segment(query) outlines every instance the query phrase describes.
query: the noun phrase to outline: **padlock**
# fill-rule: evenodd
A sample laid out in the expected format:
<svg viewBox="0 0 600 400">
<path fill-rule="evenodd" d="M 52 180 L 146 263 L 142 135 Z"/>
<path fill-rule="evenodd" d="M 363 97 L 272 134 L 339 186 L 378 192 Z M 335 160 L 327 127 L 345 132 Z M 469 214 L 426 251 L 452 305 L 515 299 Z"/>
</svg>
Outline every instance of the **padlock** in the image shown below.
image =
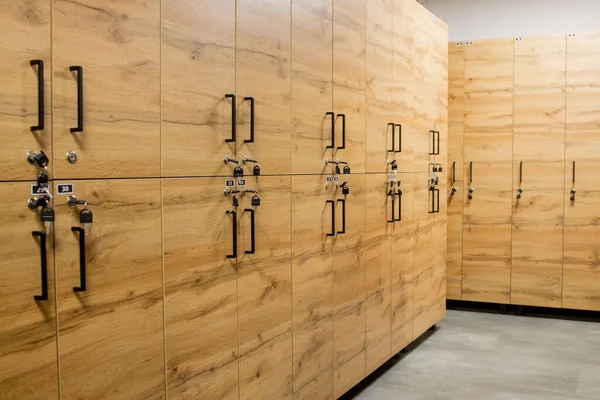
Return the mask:
<svg viewBox="0 0 600 400">
<path fill-rule="evenodd" d="M 341 172 L 339 165 L 336 165 L 335 169 L 335 173 L 338 174 L 342 173 Z"/>
<path fill-rule="evenodd" d="M 259 199 L 258 195 L 254 195 L 251 199 L 251 205 L 255 207 L 261 206 L 260 205 L 260 197 Z"/>
<path fill-rule="evenodd" d="M 260 176 L 261 174 L 260 170 L 260 166 L 258 164 L 253 167 L 253 176 Z"/>
<path fill-rule="evenodd" d="M 342 194 L 345 195 L 349 195 L 349 187 L 347 185 L 343 185 L 342 188 Z"/>
<path fill-rule="evenodd" d="M 346 175 L 350 174 L 350 168 L 347 164 L 345 167 L 344 165 L 343 172 Z"/>
<path fill-rule="evenodd" d="M 235 195 L 233 195 L 232 198 L 232 204 L 234 207 L 238 207 L 239 205 L 239 201 L 237 196 Z"/>
<path fill-rule="evenodd" d="M 236 177 L 243 177 L 244 175 L 244 173 L 243 168 L 238 165 L 233 170 L 233 176 Z"/>
</svg>

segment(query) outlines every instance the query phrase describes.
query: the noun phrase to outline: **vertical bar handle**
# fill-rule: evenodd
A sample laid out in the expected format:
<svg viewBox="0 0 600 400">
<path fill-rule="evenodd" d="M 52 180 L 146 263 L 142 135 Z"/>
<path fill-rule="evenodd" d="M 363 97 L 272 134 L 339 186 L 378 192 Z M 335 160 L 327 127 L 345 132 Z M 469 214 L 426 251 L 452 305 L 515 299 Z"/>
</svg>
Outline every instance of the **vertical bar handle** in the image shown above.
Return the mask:
<svg viewBox="0 0 600 400">
<path fill-rule="evenodd" d="M 332 200 L 327 200 L 326 203 L 330 203 L 332 205 L 331 209 L 332 217 L 331 215 L 332 227 L 331 232 L 326 235 L 327 236 L 335 236 L 335 202 Z"/>
<path fill-rule="evenodd" d="M 575 161 L 573 161 L 572 166 L 572 183 L 574 184 L 576 179 L 575 166 Z"/>
<path fill-rule="evenodd" d="M 225 98 L 230 98 L 231 100 L 231 138 L 226 139 L 225 141 L 226 143 L 235 142 L 236 140 L 236 123 L 237 119 L 236 114 L 236 95 L 234 94 L 225 94 Z"/>
<path fill-rule="evenodd" d="M 431 210 L 427 212 L 430 214 L 437 212 L 435 210 L 435 188 L 431 187 L 430 187 L 429 191 L 431 192 Z"/>
<path fill-rule="evenodd" d="M 453 162 L 452 167 L 452 183 L 453 185 L 456 181 L 456 162 Z"/>
<path fill-rule="evenodd" d="M 432 148 L 430 152 L 429 151 L 429 155 L 435 155 L 435 132 L 434 130 L 430 130 L 429 132 L 432 136 Z"/>
<path fill-rule="evenodd" d="M 471 160 L 469 167 L 469 182 L 472 183 L 473 181 L 473 163 Z"/>
<path fill-rule="evenodd" d="M 346 118 L 345 114 L 338 114 L 337 117 L 341 117 L 342 119 L 342 145 L 337 147 L 337 149 L 345 149 L 346 135 Z"/>
<path fill-rule="evenodd" d="M 388 149 L 387 152 L 395 152 L 395 124 L 393 123 L 388 123 L 387 125 L 389 129 L 390 125 L 392 129 L 392 136 L 391 149 Z"/>
<path fill-rule="evenodd" d="M 244 140 L 244 143 L 254 143 L 255 120 L 255 101 L 254 97 L 244 97 L 245 102 L 246 101 L 250 101 L 250 139 L 248 140 Z"/>
<path fill-rule="evenodd" d="M 32 132 L 44 129 L 44 64 L 43 60 L 38 59 L 36 60 L 30 60 L 30 66 L 37 66 L 38 92 L 38 125 L 29 127 Z"/>
<path fill-rule="evenodd" d="M 437 135 L 437 151 L 434 150 L 435 155 L 440 155 L 440 131 L 435 131 L 435 132 Z"/>
<path fill-rule="evenodd" d="M 395 150 L 395 153 L 399 153 L 402 152 L 402 126 L 401 124 L 397 124 L 394 126 L 398 128 L 399 146 L 398 150 Z"/>
<path fill-rule="evenodd" d="M 237 215 L 236 211 L 232 210 L 229 210 L 225 212 L 228 215 L 232 215 L 232 254 L 227 255 L 226 258 L 228 259 L 237 258 Z"/>
<path fill-rule="evenodd" d="M 80 287 L 73 287 L 73 292 L 82 292 L 86 291 L 87 287 L 86 283 L 86 266 L 85 243 L 85 229 L 78 227 L 71 227 L 72 232 L 77 232 L 79 236 L 79 243 L 80 265 Z"/>
<path fill-rule="evenodd" d="M 436 196 L 433 197 L 437 197 L 437 210 L 436 208 L 435 213 L 439 213 L 440 211 L 440 190 L 436 188 L 435 187 L 434 191 L 436 195 Z"/>
<path fill-rule="evenodd" d="M 250 208 L 244 209 L 245 212 L 250 212 L 251 228 L 251 250 L 247 250 L 246 249 L 245 254 L 255 254 L 255 238 L 256 234 L 255 217 L 255 210 Z"/>
<path fill-rule="evenodd" d="M 70 66 L 69 69 L 72 72 L 77 72 L 77 127 L 73 128 L 69 128 L 71 133 L 78 132 L 82 132 L 83 130 L 83 74 L 81 66 Z"/>
<path fill-rule="evenodd" d="M 327 116 L 331 116 L 331 145 L 327 146 L 326 145 L 326 149 L 333 149 L 335 146 L 335 113 L 333 112 L 327 112 L 326 114 Z"/>
<path fill-rule="evenodd" d="M 32 231 L 32 237 L 40 237 L 40 253 L 41 275 L 41 283 L 42 295 L 35 295 L 34 298 L 37 302 L 38 301 L 48 300 L 48 287 L 47 264 L 46 239 L 46 233 L 41 231 Z"/>
<path fill-rule="evenodd" d="M 337 199 L 338 204 L 340 201 L 342 204 L 342 229 L 339 231 L 336 232 L 339 234 L 345 234 L 346 232 L 346 208 L 345 204 L 346 200 L 344 199 Z"/>
<path fill-rule="evenodd" d="M 522 183 L 523 181 L 523 161 L 520 161 L 519 174 L 519 183 Z"/>
<path fill-rule="evenodd" d="M 396 196 L 394 194 L 390 195 L 388 194 L 389 197 L 391 197 L 391 212 L 392 210 L 391 216 L 391 220 L 386 221 L 389 223 L 393 223 L 396 221 L 395 216 L 395 198 Z"/>
<path fill-rule="evenodd" d="M 402 192 L 399 191 L 396 195 L 398 198 L 398 218 L 394 220 L 396 221 L 394 222 L 401 222 L 402 220 Z"/>
</svg>

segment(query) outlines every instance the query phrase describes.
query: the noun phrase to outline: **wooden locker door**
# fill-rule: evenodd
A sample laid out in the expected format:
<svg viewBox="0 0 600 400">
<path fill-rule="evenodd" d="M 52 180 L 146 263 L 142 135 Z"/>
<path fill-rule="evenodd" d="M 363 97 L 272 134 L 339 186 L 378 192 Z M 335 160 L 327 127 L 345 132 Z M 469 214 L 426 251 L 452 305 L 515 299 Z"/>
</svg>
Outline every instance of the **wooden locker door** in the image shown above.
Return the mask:
<svg viewBox="0 0 600 400">
<path fill-rule="evenodd" d="M 167 389 L 169 398 L 183 399 L 200 398 L 238 399 L 238 352 L 237 348 L 238 304 L 236 258 L 227 256 L 234 254 L 232 226 L 238 231 L 235 223 L 240 224 L 244 211 L 238 206 L 235 216 L 226 212 L 233 210 L 231 198 L 222 195 L 226 184 L 224 178 L 198 178 L 194 179 L 168 179 L 163 181 L 163 198 L 165 303 Z M 238 245 L 237 252 L 238 257 L 241 250 Z"/>
<path fill-rule="evenodd" d="M 600 250 L 600 228 L 597 211 L 600 204 L 600 196 L 598 171 L 600 167 L 600 161 L 577 161 L 575 165 L 575 174 L 573 174 L 573 162 L 568 162 L 565 169 L 566 183 L 564 198 L 565 209 L 564 230 L 563 292 L 562 308 L 600 311 L 600 300 L 598 296 L 598 288 L 600 284 L 600 272 L 597 267 Z M 572 200 L 570 189 L 576 189 L 576 193 Z"/>
<path fill-rule="evenodd" d="M 389 162 L 395 160 L 397 152 L 400 148 L 399 131 L 393 124 L 392 113 L 393 44 L 393 0 L 377 0 L 367 2 L 366 65 L 366 110 L 365 169 L 367 173 L 391 171 Z"/>
<path fill-rule="evenodd" d="M 53 27 L 53 122 L 54 174 L 60 178 L 111 178 L 160 176 L 160 3 L 135 0 L 124 2 L 111 2 L 99 7 L 96 1 L 86 0 L 77 3 L 67 0 L 54 0 L 52 23 Z M 68 152 L 75 152 L 77 159 L 72 165 L 65 156 Z M 82 67 L 82 72 L 77 72 L 76 67 Z M 80 122 L 77 110 L 82 113 Z M 77 104 L 81 94 L 82 103 Z"/>
<path fill-rule="evenodd" d="M 0 238 L 2 245 L 0 252 L 0 268 L 2 272 L 2 284 L 0 284 L 0 295 L 3 299 L 0 309 L 0 390 L 2 397 L 8 399 L 58 399 L 58 385 L 56 344 L 55 291 L 55 281 L 53 251 L 53 226 L 47 236 L 40 218 L 40 208 L 31 212 L 27 204 L 30 197 L 30 187 L 33 182 L 13 183 L 0 183 L 0 199 L 3 207 L 0 216 Z M 43 298 L 43 275 L 44 266 L 47 274 L 47 299 Z"/>
<path fill-rule="evenodd" d="M 365 69 L 366 55 L 366 0 L 333 0 L 333 109 L 336 114 L 334 154 L 333 158 L 348 162 L 353 173 L 365 173 L 365 83 L 366 73 Z"/>
<path fill-rule="evenodd" d="M 335 230 L 332 219 L 332 210 L 335 205 L 333 185 L 325 186 L 325 176 L 292 176 L 291 202 L 292 206 L 292 259 L 293 357 L 294 373 L 293 386 L 295 399 L 333 399 L 333 328 L 332 324 L 333 302 L 333 260 L 332 249 Z"/>
<path fill-rule="evenodd" d="M 462 239 L 463 235 L 463 205 L 464 193 L 463 184 L 458 182 L 448 186 L 447 192 L 447 235 L 448 239 L 447 244 L 447 298 L 453 300 L 461 300 L 462 298 L 463 243 Z M 456 191 L 452 192 L 453 187 Z"/>
<path fill-rule="evenodd" d="M 2 131 L 0 138 L 0 180 L 28 180 L 36 177 L 37 166 L 29 163 L 26 156 L 29 151 L 44 151 L 48 157 L 52 158 L 52 129 L 50 117 L 51 103 L 50 71 L 51 67 L 50 50 L 51 36 L 50 20 L 51 4 L 49 0 L 24 3 L 18 0 L 1 0 L 0 5 L 2 12 L 0 19 L 0 85 L 2 89 L 2 101 L 0 105 L 0 124 Z M 44 84 L 38 80 L 38 75 L 41 70 Z M 39 88 L 43 88 L 43 100 L 39 94 Z M 41 59 L 43 67 L 36 61 Z M 40 122 L 40 105 L 42 109 Z"/>
<path fill-rule="evenodd" d="M 511 161 L 513 142 L 512 138 L 513 124 L 513 95 L 514 67 L 513 63 L 514 53 L 513 39 L 495 39 L 474 42 L 465 46 L 464 53 L 465 57 L 464 150 L 465 161 L 492 162 Z"/>
<path fill-rule="evenodd" d="M 237 106 L 236 100 L 225 95 L 235 95 L 235 0 L 199 3 L 191 0 L 166 0 L 162 3 L 162 24 L 161 57 L 162 79 L 162 176 L 232 176 L 232 164 L 223 163 L 224 156 L 236 157 L 235 141 L 232 141 L 235 124 L 232 120 L 233 107 Z"/>
<path fill-rule="evenodd" d="M 290 73 L 291 7 L 290 2 L 271 0 L 262 1 L 259 8 L 253 0 L 237 0 L 236 33 L 236 91 L 238 95 L 238 128 L 237 153 L 239 158 L 247 157 L 259 161 L 262 174 L 290 174 Z M 249 164 L 246 173 L 251 176 L 253 164 Z"/>
<path fill-rule="evenodd" d="M 262 177 L 257 185 L 254 179 L 246 179 L 248 190 L 259 189 L 260 206 L 252 207 L 252 193 L 243 195 L 238 210 L 240 214 L 239 227 L 241 233 L 238 248 L 238 310 L 240 398 L 261 400 L 265 398 L 292 399 L 292 308 L 291 255 L 291 226 L 290 209 L 291 205 L 290 176 Z M 254 230 L 251 224 L 254 217 Z"/>
<path fill-rule="evenodd" d="M 292 0 L 291 49 L 291 170 L 293 174 L 322 173 L 330 169 L 324 162 L 325 158 L 333 159 L 333 150 L 326 147 L 332 144 L 332 116 L 325 113 L 333 113 L 332 96 L 333 35 L 332 24 L 332 0 Z"/>
<path fill-rule="evenodd" d="M 365 250 L 363 244 L 365 240 L 365 174 L 351 174 L 348 178 L 349 195 L 344 195 L 341 188 L 336 189 L 336 234 L 333 247 L 333 305 L 334 397 L 338 398 L 365 377 L 365 281 L 366 277 Z"/>
<path fill-rule="evenodd" d="M 444 169 L 447 168 L 448 150 L 449 135 L 448 126 L 449 118 L 448 113 L 449 95 L 449 64 L 448 41 L 448 27 L 444 22 L 431 14 L 428 15 L 432 25 L 431 33 L 432 43 L 430 52 L 433 58 L 433 64 L 431 76 L 432 80 L 434 105 L 432 109 L 434 111 L 433 116 L 433 129 L 439 132 L 436 145 L 436 155 L 434 155 L 434 161 L 440 163 Z"/>
<path fill-rule="evenodd" d="M 398 210 L 401 204 L 398 200 L 397 196 L 389 194 L 390 187 L 387 174 L 369 174 L 366 178 L 366 198 L 365 202 L 366 216 L 365 242 L 364 246 L 366 265 L 366 303 L 365 308 L 366 330 L 366 374 L 368 375 L 388 360 L 391 356 L 391 325 L 392 321 L 391 284 L 392 275 L 391 262 L 391 249 L 394 220 L 400 217 Z"/>
<path fill-rule="evenodd" d="M 415 186 L 421 174 L 399 174 L 398 178 L 402 192 L 400 205 L 401 215 L 394 217 L 401 220 L 393 223 L 392 250 L 391 248 L 392 272 L 391 288 L 392 296 L 392 354 L 396 354 L 412 342 L 413 332 L 413 288 L 414 266 L 415 236 Z"/>
<path fill-rule="evenodd" d="M 61 392 L 62 398 L 119 399 L 143 398 L 163 400 L 165 383 L 163 327 L 163 288 L 161 240 L 161 193 L 159 180 L 97 180 L 74 182 L 74 192 L 78 200 L 85 200 L 93 213 L 93 222 L 88 234 L 81 230 L 80 213 L 84 206 L 68 207 L 66 195 L 55 196 L 56 222 L 55 263 L 57 267 L 57 297 L 59 353 Z"/>
<path fill-rule="evenodd" d="M 469 301 L 478 301 L 508 304 L 510 300 L 511 227 L 511 207 L 512 185 L 511 162 L 494 163 L 474 162 L 465 162 L 464 171 L 463 230 L 463 264 L 462 299 Z M 472 199 L 469 199 L 469 191 L 473 187 Z"/>
</svg>

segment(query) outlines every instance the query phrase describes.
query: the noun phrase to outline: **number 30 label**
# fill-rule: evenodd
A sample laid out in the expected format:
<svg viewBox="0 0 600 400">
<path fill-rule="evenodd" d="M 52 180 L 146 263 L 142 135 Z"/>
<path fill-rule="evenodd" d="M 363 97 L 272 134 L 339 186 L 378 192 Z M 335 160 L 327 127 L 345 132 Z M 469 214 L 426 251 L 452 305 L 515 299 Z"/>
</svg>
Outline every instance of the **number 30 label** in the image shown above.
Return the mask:
<svg viewBox="0 0 600 400">
<path fill-rule="evenodd" d="M 56 194 L 60 195 L 61 194 L 73 194 L 74 192 L 74 185 L 72 184 L 56 184 Z"/>
</svg>

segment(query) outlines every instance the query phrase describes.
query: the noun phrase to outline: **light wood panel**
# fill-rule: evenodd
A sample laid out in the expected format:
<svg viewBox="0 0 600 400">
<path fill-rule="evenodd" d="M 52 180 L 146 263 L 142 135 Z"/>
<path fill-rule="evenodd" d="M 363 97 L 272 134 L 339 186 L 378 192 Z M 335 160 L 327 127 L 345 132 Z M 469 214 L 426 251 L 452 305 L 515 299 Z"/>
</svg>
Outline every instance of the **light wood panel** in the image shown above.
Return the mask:
<svg viewBox="0 0 600 400">
<path fill-rule="evenodd" d="M 333 5 L 333 107 L 336 114 L 336 146 L 334 150 L 334 158 L 349 162 L 353 172 L 358 173 L 365 172 L 365 92 L 366 32 L 366 0 L 334 0 Z M 338 114 L 345 114 L 346 122 L 345 144 L 344 149 L 338 149 L 342 144 L 342 121 Z"/>
<path fill-rule="evenodd" d="M 54 173 L 57 178 L 153 177 L 160 174 L 160 3 L 140 0 L 107 3 L 100 6 L 92 0 L 55 0 L 53 4 L 53 39 L 52 43 L 53 63 L 53 121 Z M 77 127 L 77 73 L 69 70 L 69 66 L 83 66 L 83 132 L 70 133 L 70 128 Z M 78 158 L 77 163 L 72 165 L 66 160 L 65 153 L 75 150 Z"/>
<path fill-rule="evenodd" d="M 447 164 L 448 154 L 448 130 L 449 116 L 448 112 L 449 96 L 449 56 L 447 43 L 448 41 L 448 28 L 446 24 L 422 7 L 422 10 L 426 12 L 426 16 L 421 18 L 430 23 L 429 34 L 431 39 L 430 55 L 430 63 L 425 67 L 432 91 L 431 97 L 433 104 L 431 108 L 432 112 L 431 121 L 434 129 L 439 132 L 438 154 L 433 156 L 434 161 L 440 163 L 445 168 Z"/>
<path fill-rule="evenodd" d="M 161 69 L 162 117 L 161 147 L 162 151 L 162 176 L 230 176 L 232 167 L 222 162 L 225 155 L 235 158 L 236 154 L 235 143 L 225 141 L 232 138 L 232 100 L 224 95 L 235 93 L 235 43 L 235 0 L 199 3 L 191 0 L 166 0 L 161 3 L 162 9 Z"/>
<path fill-rule="evenodd" d="M 392 207 L 398 207 L 396 201 L 392 202 L 391 198 L 388 194 L 389 188 L 386 174 L 374 174 L 368 176 L 366 180 L 366 198 L 365 202 L 366 214 L 365 248 L 366 268 L 366 373 L 370 374 L 390 358 L 391 354 L 391 337 L 392 315 L 391 292 L 392 266 L 392 236 L 394 224 L 389 222 L 392 218 Z M 393 217 L 397 217 L 397 210 Z"/>
<path fill-rule="evenodd" d="M 290 174 L 290 164 L 290 45 L 291 3 L 274 0 L 261 1 L 259 8 L 253 0 L 237 0 L 236 5 L 237 14 L 236 21 L 236 91 L 238 95 L 238 128 L 237 153 L 239 158 L 246 156 L 251 159 L 260 160 L 261 174 Z M 254 125 L 254 143 L 246 142 L 251 139 L 251 124 L 250 101 L 244 100 L 245 97 L 254 97 L 255 106 Z M 251 169 L 246 173 L 250 175 Z"/>
<path fill-rule="evenodd" d="M 332 150 L 325 148 L 331 144 L 331 116 L 326 116 L 326 112 L 333 112 L 332 97 L 333 34 L 332 25 L 332 0 L 292 0 L 291 49 L 291 170 L 293 174 L 314 173 L 321 173 L 328 169 L 324 162 L 325 157 L 331 159 L 333 154 Z"/>
<path fill-rule="evenodd" d="M 65 195 L 56 195 L 55 200 L 56 209 L 55 262 L 57 269 L 57 298 L 61 396 L 65 398 L 101 398 L 130 399 L 134 397 L 153 399 L 165 398 L 163 315 L 163 288 L 161 238 L 161 193 L 159 180 L 90 180 L 75 182 L 75 194 L 79 199 L 88 201 L 88 206 L 93 212 L 93 223 L 85 240 L 85 254 L 87 281 L 87 290 L 77 293 L 72 288 L 80 286 L 80 264 L 79 235 L 70 228 L 82 226 L 79 216 L 81 208 L 68 208 Z"/>
<path fill-rule="evenodd" d="M 291 178 L 287 176 L 279 177 L 261 177 L 258 185 L 251 180 L 247 181 L 249 189 L 259 189 L 260 207 L 251 207 L 251 194 L 243 195 L 240 204 L 240 240 L 238 244 L 238 286 L 239 382 L 240 399 L 292 399 L 292 301 L 291 262 L 291 220 L 289 211 L 291 206 L 290 191 Z M 251 251 L 251 241 L 252 229 L 248 209 L 255 209 L 255 254 L 247 254 L 246 251 Z"/>
<path fill-rule="evenodd" d="M 366 376 L 365 367 L 365 288 L 366 270 L 364 241 L 365 243 L 365 174 L 351 174 L 348 179 L 349 195 L 343 195 L 340 188 L 336 189 L 336 226 L 337 234 L 334 240 L 333 251 L 333 349 L 334 397 L 338 398 Z M 345 216 L 343 210 L 343 204 L 337 200 L 345 200 Z M 345 230 L 343 228 L 343 221 L 345 217 Z"/>
<path fill-rule="evenodd" d="M 465 195 L 462 183 L 456 183 L 453 185 L 449 185 L 447 192 L 447 209 L 448 207 L 447 222 L 447 295 L 448 299 L 457 300 L 461 300 L 462 296 L 462 269 L 463 263 L 462 259 L 463 255 L 463 199 Z M 453 196 L 451 191 L 452 187 L 457 189 Z"/>
<path fill-rule="evenodd" d="M 511 164 L 507 162 L 495 163 L 473 162 L 472 167 L 470 166 L 470 162 L 466 161 L 464 168 L 465 176 L 463 204 L 464 204 L 464 223 L 469 225 L 478 224 L 509 224 L 511 220 L 511 198 L 512 194 L 511 189 L 512 183 L 511 168 Z M 470 188 L 474 189 L 472 199 L 469 199 L 468 192 Z M 472 182 L 470 182 L 470 170 L 472 170 Z"/>
<path fill-rule="evenodd" d="M 0 393 L 2 398 L 11 399 L 58 399 L 57 357 L 56 348 L 55 281 L 53 251 L 53 226 L 46 238 L 48 289 L 48 300 L 35 300 L 34 296 L 42 296 L 41 275 L 41 240 L 33 236 L 32 232 L 45 232 L 44 224 L 40 220 L 39 209 L 31 212 L 27 206 L 30 190 L 30 182 L 16 183 L 0 183 L 0 199 L 3 205 L 3 210 L 0 216 L 1 231 L 0 268 L 3 272 L 0 287 L 0 294 L 3 300 L 0 306 L 0 383 Z"/>
<path fill-rule="evenodd" d="M 51 103 L 51 71 L 50 49 L 51 39 L 50 35 L 51 1 L 24 2 L 17 0 L 1 0 L 0 5 L 2 12 L 0 19 L 0 86 L 2 90 L 2 100 L 0 104 L 0 123 L 2 130 L 0 137 L 0 176 L 2 180 L 28 180 L 36 177 L 37 167 L 29 164 L 25 155 L 30 151 L 38 151 L 43 150 L 48 157 L 52 158 L 52 126 L 50 117 Z M 38 67 L 29 65 L 31 60 L 42 60 L 44 64 L 44 129 L 31 131 L 30 127 L 38 125 Z"/>
<path fill-rule="evenodd" d="M 326 202 L 334 199 L 333 187 L 325 188 L 325 176 L 292 176 L 292 275 L 293 319 L 293 350 L 294 374 L 293 387 L 295 399 L 331 399 L 333 395 L 333 328 L 332 324 L 333 302 L 333 238 L 326 235 L 332 231 L 331 205 Z"/>
<path fill-rule="evenodd" d="M 465 161 L 498 162 L 512 160 L 513 102 L 513 62 L 514 52 L 513 39 L 493 39 L 495 40 L 476 41 L 464 49 L 465 59 L 464 150 Z"/>
<path fill-rule="evenodd" d="M 231 199 L 222 195 L 225 184 L 224 178 L 201 178 L 197 179 L 176 179 L 163 181 L 163 199 L 165 302 L 167 389 L 169 397 L 180 399 L 198 397 L 232 399 L 238 399 L 238 289 L 236 276 L 236 260 L 225 257 L 233 253 L 232 236 L 233 217 L 225 213 L 233 208 Z M 242 209 L 238 207 L 236 216 L 239 223 L 243 216 Z M 238 246 L 238 254 L 243 250 Z"/>
<path fill-rule="evenodd" d="M 448 74 L 449 79 L 448 84 L 448 148 L 447 146 L 448 160 L 446 167 L 447 175 L 451 180 L 452 164 L 455 163 L 455 178 L 457 182 L 463 182 L 464 142 L 463 144 L 464 124 L 465 81 L 465 65 L 464 42 L 453 42 L 448 44 L 448 55 L 449 59 L 448 66 L 449 69 Z"/>
<path fill-rule="evenodd" d="M 390 170 L 388 162 L 394 160 L 398 154 L 393 150 L 398 150 L 400 145 L 397 130 L 388 124 L 394 122 L 392 104 L 393 52 L 393 0 L 377 0 L 367 2 L 366 51 L 366 118 L 365 167 L 367 172 L 384 172 Z"/>
</svg>

